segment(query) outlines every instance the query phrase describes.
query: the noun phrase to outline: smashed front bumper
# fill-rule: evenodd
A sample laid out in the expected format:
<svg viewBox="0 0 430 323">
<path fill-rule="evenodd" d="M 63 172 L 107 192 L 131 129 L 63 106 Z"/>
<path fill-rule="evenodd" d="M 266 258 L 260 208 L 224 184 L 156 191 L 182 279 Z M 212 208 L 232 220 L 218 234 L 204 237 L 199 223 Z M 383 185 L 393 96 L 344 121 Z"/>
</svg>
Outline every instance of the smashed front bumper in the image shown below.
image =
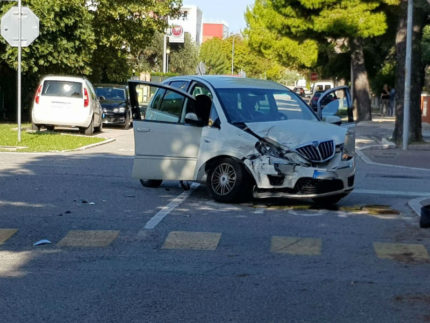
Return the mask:
<svg viewBox="0 0 430 323">
<path fill-rule="evenodd" d="M 296 164 L 284 159 L 268 156 L 263 156 L 248 158 L 243 161 L 255 179 L 256 185 L 254 192 L 254 197 L 259 198 L 272 198 L 276 197 L 291 198 L 298 198 L 303 199 L 329 196 L 334 195 L 347 194 L 353 190 L 354 186 L 355 168 L 355 158 L 348 160 L 342 160 L 340 152 L 330 160 L 321 164 Z"/>
</svg>

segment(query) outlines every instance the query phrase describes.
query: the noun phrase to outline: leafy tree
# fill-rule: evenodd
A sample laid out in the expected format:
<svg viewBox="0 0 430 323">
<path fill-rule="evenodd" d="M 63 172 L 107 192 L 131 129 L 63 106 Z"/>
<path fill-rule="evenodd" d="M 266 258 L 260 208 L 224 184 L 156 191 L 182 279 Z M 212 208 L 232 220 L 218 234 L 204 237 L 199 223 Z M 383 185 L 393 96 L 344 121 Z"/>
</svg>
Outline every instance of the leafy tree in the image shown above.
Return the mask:
<svg viewBox="0 0 430 323">
<path fill-rule="evenodd" d="M 29 106 L 39 78 L 43 75 L 52 73 L 89 75 L 91 71 L 90 61 L 95 47 L 95 39 L 91 24 L 92 18 L 85 5 L 85 1 L 79 0 L 60 1 L 52 0 L 28 0 L 27 4 L 40 19 L 40 33 L 38 38 L 28 47 L 22 49 L 23 105 L 23 119 L 30 116 L 25 110 L 29 111 Z M 16 81 L 17 57 L 17 48 L 11 48 L 1 36 L 0 39 L 0 67 L 1 73 L 0 86 L 5 93 L 5 105 L 8 111 L 13 111 L 16 98 L 15 83 L 11 84 L 12 80 Z M 0 2 L 1 14 L 5 13 L 12 5 Z M 8 112 L 10 118 L 12 112 Z"/>
<path fill-rule="evenodd" d="M 174 16 L 179 13 L 179 10 L 182 4 L 182 0 L 166 0 L 162 1 L 146 0 L 91 0 L 89 3 L 92 9 L 92 14 L 94 18 L 93 25 L 96 37 L 97 48 L 93 56 L 92 62 L 94 67 L 93 79 L 100 82 L 115 81 L 123 81 L 129 78 L 133 71 L 138 74 L 140 66 L 139 62 L 142 55 L 142 51 L 152 40 L 156 31 L 163 32 L 167 27 L 167 16 Z"/>
<path fill-rule="evenodd" d="M 201 61 L 205 63 L 207 69 L 206 74 L 230 74 L 231 70 L 231 60 L 228 59 L 228 55 L 225 51 L 224 41 L 218 38 L 213 38 L 206 41 L 202 44 L 200 48 L 200 52 L 199 56 Z"/>
<path fill-rule="evenodd" d="M 422 141 L 421 113 L 420 108 L 421 91 L 424 83 L 425 64 L 427 58 L 426 53 L 426 46 L 424 46 L 424 56 L 422 57 L 421 45 L 423 34 L 423 29 L 425 25 L 429 21 L 428 15 L 430 12 L 430 7 L 426 0 L 414 0 L 413 25 L 412 54 L 411 86 L 410 93 L 410 108 L 409 141 Z M 406 38 L 407 16 L 407 0 L 401 0 L 401 4 L 398 12 L 399 16 L 396 38 L 396 59 L 397 63 L 396 76 L 396 105 L 395 109 L 396 119 L 395 128 L 393 134 L 393 138 L 397 143 L 401 142 L 403 137 L 404 97 Z"/>
<path fill-rule="evenodd" d="M 189 33 L 185 33 L 184 40 L 183 44 L 179 43 L 175 44 L 173 43 L 169 44 L 170 51 L 168 68 L 170 72 L 184 75 L 191 74 L 195 74 L 198 61 L 198 49 L 197 45 L 193 42 Z"/>
<path fill-rule="evenodd" d="M 253 8 L 247 10 L 246 17 L 249 27 L 246 33 L 249 37 L 250 45 L 268 57 L 275 59 L 285 66 L 301 68 L 308 68 L 316 66 L 318 62 L 318 56 L 331 48 L 331 53 L 350 54 L 354 74 L 354 90 L 358 105 L 358 120 L 371 120 L 368 79 L 363 48 L 366 39 L 376 37 L 384 34 L 387 28 L 385 10 L 387 5 L 396 5 L 399 0 L 306 0 L 256 0 Z M 341 40 L 341 45 L 337 42 Z"/>
<path fill-rule="evenodd" d="M 202 44 L 200 51 L 200 59 L 206 64 L 209 74 L 231 74 L 233 49 L 233 39 L 234 42 L 233 74 L 238 74 L 243 70 L 248 77 L 278 80 L 282 79 L 285 68 L 278 63 L 270 60 L 253 50 L 248 46 L 248 41 L 239 35 L 233 35 L 228 38 L 223 40 L 216 38 L 209 40 Z"/>
</svg>

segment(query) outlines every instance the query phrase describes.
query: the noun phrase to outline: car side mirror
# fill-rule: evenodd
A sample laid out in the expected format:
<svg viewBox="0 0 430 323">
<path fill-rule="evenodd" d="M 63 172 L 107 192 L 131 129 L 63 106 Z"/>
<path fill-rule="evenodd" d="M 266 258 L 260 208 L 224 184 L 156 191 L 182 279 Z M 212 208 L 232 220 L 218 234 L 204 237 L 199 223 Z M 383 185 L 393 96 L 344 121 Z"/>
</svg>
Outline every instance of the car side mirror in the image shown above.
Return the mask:
<svg viewBox="0 0 430 323">
<path fill-rule="evenodd" d="M 203 126 L 203 124 L 201 120 L 200 121 L 196 114 L 192 112 L 188 112 L 185 116 L 185 122 L 192 125 L 197 126 Z"/>
<path fill-rule="evenodd" d="M 340 117 L 332 115 L 327 116 L 323 117 L 323 121 L 324 121 L 328 123 L 337 125 L 341 125 L 342 121 Z"/>
</svg>

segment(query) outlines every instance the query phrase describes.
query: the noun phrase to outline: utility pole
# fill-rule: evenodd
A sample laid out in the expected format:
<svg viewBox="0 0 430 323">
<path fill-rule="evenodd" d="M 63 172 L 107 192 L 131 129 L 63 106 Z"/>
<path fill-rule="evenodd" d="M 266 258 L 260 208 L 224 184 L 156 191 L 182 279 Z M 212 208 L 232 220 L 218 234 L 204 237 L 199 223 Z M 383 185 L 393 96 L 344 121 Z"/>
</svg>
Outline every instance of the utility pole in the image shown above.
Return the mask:
<svg viewBox="0 0 430 323">
<path fill-rule="evenodd" d="M 411 76 L 411 66 L 412 60 L 411 56 L 412 44 L 412 36 L 413 14 L 413 0 L 408 0 L 407 19 L 407 25 L 406 48 L 405 73 L 404 103 L 403 124 L 403 134 L 402 149 L 406 151 L 408 147 L 409 135 L 410 106 L 410 98 Z"/>
</svg>

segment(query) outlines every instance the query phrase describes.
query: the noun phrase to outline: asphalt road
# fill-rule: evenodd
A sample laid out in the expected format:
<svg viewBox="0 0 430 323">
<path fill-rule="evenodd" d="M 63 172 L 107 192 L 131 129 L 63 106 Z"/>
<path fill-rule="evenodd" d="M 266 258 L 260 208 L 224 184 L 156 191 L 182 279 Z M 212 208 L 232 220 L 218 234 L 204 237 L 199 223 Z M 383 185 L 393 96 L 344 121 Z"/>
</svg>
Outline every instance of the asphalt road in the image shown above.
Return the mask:
<svg viewBox="0 0 430 323">
<path fill-rule="evenodd" d="M 78 152 L 59 154 L 34 154 L 0 153 L 0 322 L 23 322 L 335 322 L 424 322 L 430 320 L 430 258 L 430 232 L 418 228 L 418 218 L 406 203 L 429 191 L 430 172 L 368 165 L 359 160 L 355 192 L 340 202 L 337 209 L 319 209 L 309 203 L 275 200 L 256 200 L 236 205 L 214 203 L 202 185 L 185 192 L 176 181 L 165 183 L 158 189 L 143 188 L 131 175 L 133 147 L 132 130 L 108 128 L 103 135 L 116 138 L 115 142 Z M 50 240 L 49 244 L 32 246 L 42 239 Z"/>
</svg>

